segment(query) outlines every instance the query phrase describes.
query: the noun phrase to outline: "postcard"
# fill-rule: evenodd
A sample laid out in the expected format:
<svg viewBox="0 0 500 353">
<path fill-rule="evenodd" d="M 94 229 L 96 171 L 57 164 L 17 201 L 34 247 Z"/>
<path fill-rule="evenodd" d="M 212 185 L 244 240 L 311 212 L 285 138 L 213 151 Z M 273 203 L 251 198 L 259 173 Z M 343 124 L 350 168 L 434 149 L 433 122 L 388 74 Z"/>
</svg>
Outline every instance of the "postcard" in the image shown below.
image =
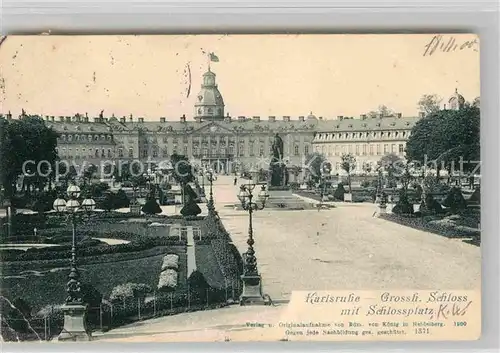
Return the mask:
<svg viewBox="0 0 500 353">
<path fill-rule="evenodd" d="M 108 35 L 15 35 L 2 38 L 0 44 L 0 189 L 0 331 L 3 342 L 74 342 L 353 341 L 477 340 L 481 334 L 481 202 L 479 37 L 474 34 L 426 34 Z"/>
</svg>

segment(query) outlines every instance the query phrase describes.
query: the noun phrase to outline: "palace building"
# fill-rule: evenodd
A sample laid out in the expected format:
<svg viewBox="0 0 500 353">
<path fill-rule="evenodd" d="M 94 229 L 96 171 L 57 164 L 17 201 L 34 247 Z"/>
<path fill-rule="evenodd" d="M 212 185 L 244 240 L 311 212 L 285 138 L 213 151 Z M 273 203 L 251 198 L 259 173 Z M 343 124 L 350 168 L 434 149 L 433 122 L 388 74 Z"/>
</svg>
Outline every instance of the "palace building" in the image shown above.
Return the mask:
<svg viewBox="0 0 500 353">
<path fill-rule="evenodd" d="M 203 75 L 203 81 L 195 103 L 193 119 L 187 119 L 185 115 L 174 121 L 161 116 L 158 121 L 145 121 L 143 117 L 104 117 L 102 113 L 97 117 L 90 118 L 86 115 L 66 116 L 45 116 L 46 124 L 60 133 L 57 150 L 61 159 L 98 164 L 102 161 L 120 159 L 158 162 L 167 161 L 173 153 L 184 155 L 203 164 L 211 164 L 220 172 L 232 173 L 240 168 L 267 168 L 274 134 L 278 133 L 284 142 L 284 157 L 288 166 L 302 166 L 306 156 L 313 152 L 322 153 L 332 164 L 334 171 L 339 172 L 342 153 L 350 153 L 355 155 L 359 165 L 368 162 L 376 162 L 384 155 L 395 154 L 403 158 L 406 143 L 413 127 L 421 117 L 404 117 L 399 113 L 392 116 L 374 116 L 362 115 L 358 118 L 339 116 L 335 119 L 325 119 L 311 114 L 294 118 L 287 116 L 262 118 L 258 116 L 247 117 L 243 116 L 232 117 L 224 113 L 225 104 L 216 82 L 216 74 L 209 70 Z M 460 109 L 466 100 L 456 91 L 449 101 L 449 109 Z"/>
</svg>

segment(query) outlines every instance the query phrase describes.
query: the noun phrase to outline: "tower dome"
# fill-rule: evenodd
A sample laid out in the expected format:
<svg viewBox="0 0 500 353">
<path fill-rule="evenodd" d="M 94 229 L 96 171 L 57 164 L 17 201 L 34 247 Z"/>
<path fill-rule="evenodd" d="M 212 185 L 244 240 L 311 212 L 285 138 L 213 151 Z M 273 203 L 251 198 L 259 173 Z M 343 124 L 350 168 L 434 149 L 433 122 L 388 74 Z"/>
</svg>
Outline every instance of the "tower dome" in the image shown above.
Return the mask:
<svg viewBox="0 0 500 353">
<path fill-rule="evenodd" d="M 209 69 L 203 76 L 203 82 L 200 90 L 196 98 L 195 108 L 195 112 L 194 116 L 207 120 L 219 120 L 224 119 L 224 102 L 222 96 L 219 91 L 216 82 L 216 75 Z"/>
<path fill-rule="evenodd" d="M 312 110 L 309 115 L 307 117 L 308 120 L 317 120 L 317 118 L 312 112 Z"/>
<path fill-rule="evenodd" d="M 455 93 L 450 97 L 448 102 L 449 104 L 449 109 L 452 110 L 458 110 L 463 108 L 465 104 L 465 100 L 463 96 L 458 92 L 458 89 L 455 89 Z"/>
</svg>

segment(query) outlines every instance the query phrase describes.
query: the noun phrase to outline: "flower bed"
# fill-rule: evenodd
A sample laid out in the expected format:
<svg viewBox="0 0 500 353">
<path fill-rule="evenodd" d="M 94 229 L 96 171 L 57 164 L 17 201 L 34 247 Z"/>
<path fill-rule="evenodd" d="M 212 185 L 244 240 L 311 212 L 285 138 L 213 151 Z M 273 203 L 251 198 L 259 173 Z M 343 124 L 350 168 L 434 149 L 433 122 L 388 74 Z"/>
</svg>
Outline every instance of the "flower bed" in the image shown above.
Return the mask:
<svg viewBox="0 0 500 353">
<path fill-rule="evenodd" d="M 172 269 L 168 269 L 164 270 L 160 273 L 158 282 L 157 289 L 161 291 L 173 291 L 177 287 L 178 281 L 178 273 L 176 270 Z"/>
<path fill-rule="evenodd" d="M 454 222 L 450 222 L 439 216 L 432 216 L 420 218 L 416 217 L 409 217 L 393 214 L 381 214 L 380 218 L 416 229 L 429 232 L 451 238 L 480 238 L 480 230 L 458 225 Z"/>
<path fill-rule="evenodd" d="M 161 270 L 163 271 L 167 269 L 172 269 L 177 271 L 179 266 L 179 256 L 175 254 L 169 254 L 165 256 L 164 256 L 162 265 Z"/>
</svg>

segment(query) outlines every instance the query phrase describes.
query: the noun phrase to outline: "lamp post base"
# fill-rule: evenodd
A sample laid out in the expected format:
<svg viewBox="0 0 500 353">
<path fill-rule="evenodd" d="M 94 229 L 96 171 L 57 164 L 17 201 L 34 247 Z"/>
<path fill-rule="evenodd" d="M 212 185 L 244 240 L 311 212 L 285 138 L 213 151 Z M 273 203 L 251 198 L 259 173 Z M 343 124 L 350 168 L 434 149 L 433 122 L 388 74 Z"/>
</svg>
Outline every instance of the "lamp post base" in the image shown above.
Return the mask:
<svg viewBox="0 0 500 353">
<path fill-rule="evenodd" d="M 64 326 L 62 331 L 58 337 L 58 341 L 91 341 L 91 333 L 87 330 L 86 323 L 86 314 L 87 308 L 85 305 L 71 304 L 66 304 L 62 307 L 64 314 Z"/>
<path fill-rule="evenodd" d="M 243 282 L 243 291 L 240 297 L 240 306 L 249 305 L 272 305 L 269 299 L 264 298 L 262 291 L 262 284 L 260 275 L 242 275 L 241 278 Z"/>
</svg>

